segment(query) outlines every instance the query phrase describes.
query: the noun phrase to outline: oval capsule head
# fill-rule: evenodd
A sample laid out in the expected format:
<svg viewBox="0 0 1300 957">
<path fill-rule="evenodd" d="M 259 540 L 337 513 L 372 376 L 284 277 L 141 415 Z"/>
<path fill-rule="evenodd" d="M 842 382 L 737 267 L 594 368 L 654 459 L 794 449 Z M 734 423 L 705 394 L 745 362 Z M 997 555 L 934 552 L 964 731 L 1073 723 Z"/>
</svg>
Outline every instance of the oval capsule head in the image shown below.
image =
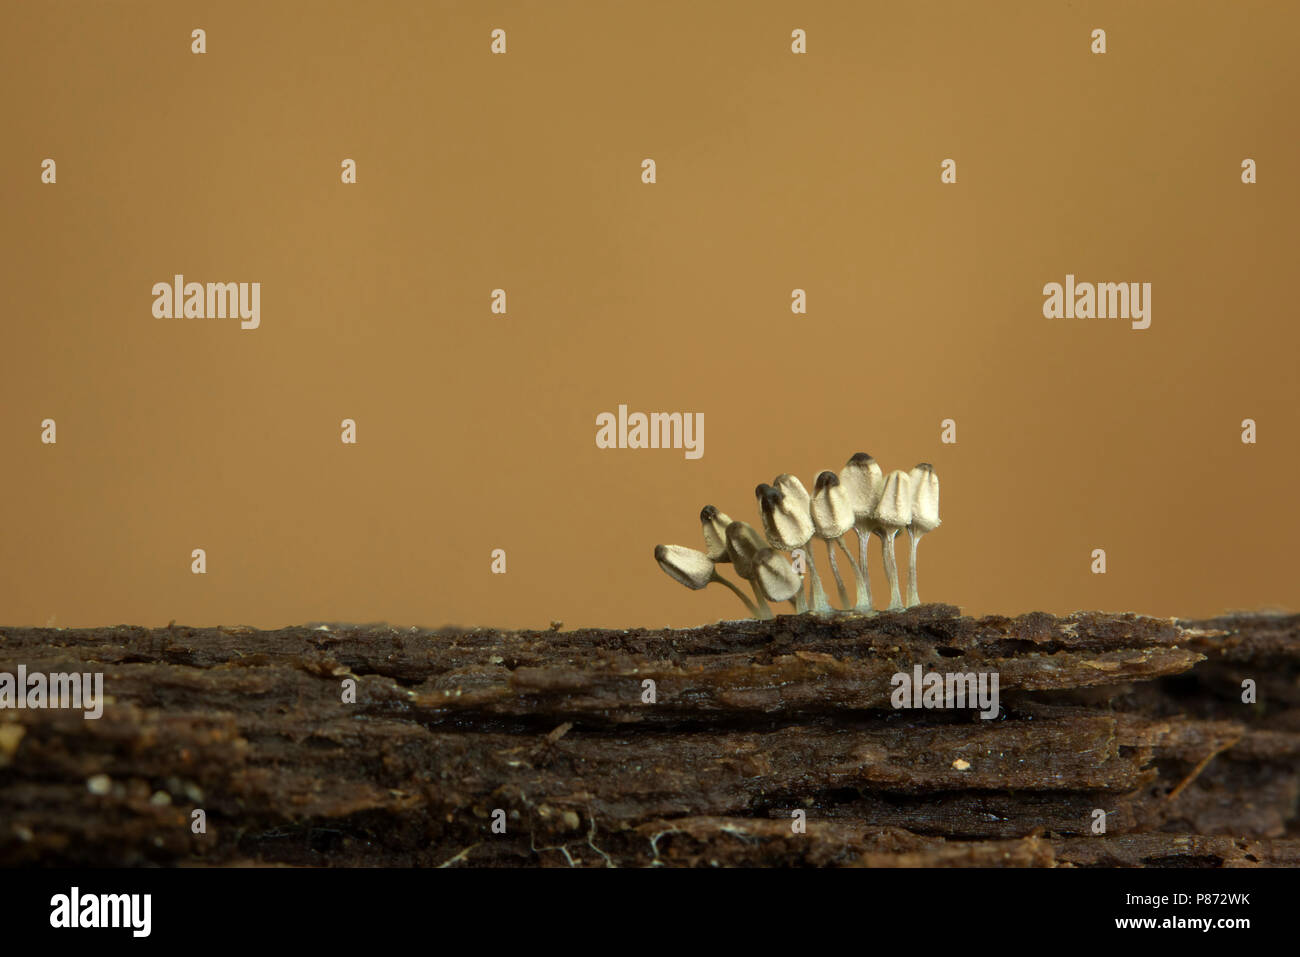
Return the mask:
<svg viewBox="0 0 1300 957">
<path fill-rule="evenodd" d="M 802 580 L 795 571 L 791 563 L 780 553 L 770 548 L 764 548 L 755 555 L 754 563 L 760 588 L 768 600 L 780 602 L 792 599 L 802 588 Z"/>
<path fill-rule="evenodd" d="M 912 500 L 911 480 L 909 473 L 899 470 L 894 470 L 887 476 L 880 500 L 877 506 L 873 517 L 880 525 L 897 530 L 905 527 L 911 522 Z"/>
<path fill-rule="evenodd" d="M 708 505 L 701 512 L 700 516 L 702 527 L 702 532 L 705 544 L 705 553 L 712 561 L 722 563 L 731 561 L 730 556 L 727 550 L 725 534 L 726 526 L 732 521 L 730 517 L 718 510 L 713 505 Z"/>
<path fill-rule="evenodd" d="M 788 550 L 802 547 L 813 534 L 812 520 L 807 506 L 792 505 L 790 497 L 784 494 L 780 488 L 765 485 L 759 487 L 759 502 L 763 525 L 768 542 L 772 547 Z"/>
<path fill-rule="evenodd" d="M 847 492 L 857 520 L 867 520 L 871 519 L 883 491 L 885 477 L 878 463 L 868 453 L 856 453 L 848 462 L 840 472 L 839 477 Z"/>
<path fill-rule="evenodd" d="M 714 563 L 703 552 L 680 545 L 658 545 L 655 549 L 655 558 L 662 570 L 675 580 L 693 590 L 703 589 L 714 576 Z"/>
<path fill-rule="evenodd" d="M 727 526 L 726 535 L 729 553 L 737 573 L 743 578 L 749 580 L 754 578 L 754 557 L 766 545 L 762 538 L 752 526 L 742 521 L 734 521 Z"/>
<path fill-rule="evenodd" d="M 810 506 L 811 497 L 797 476 L 791 473 L 783 473 L 775 478 L 773 484 L 785 497 L 792 510 L 801 507 L 806 511 Z"/>
<path fill-rule="evenodd" d="M 839 538 L 853 527 L 855 520 L 855 514 L 847 491 L 836 474 L 830 471 L 823 471 L 818 476 L 811 505 L 811 514 L 818 537 L 828 540 Z"/>
<path fill-rule="evenodd" d="M 920 463 L 911 470 L 910 477 L 913 498 L 911 524 L 914 529 L 923 533 L 931 532 L 941 524 L 939 514 L 939 481 L 933 467 L 928 463 Z"/>
</svg>

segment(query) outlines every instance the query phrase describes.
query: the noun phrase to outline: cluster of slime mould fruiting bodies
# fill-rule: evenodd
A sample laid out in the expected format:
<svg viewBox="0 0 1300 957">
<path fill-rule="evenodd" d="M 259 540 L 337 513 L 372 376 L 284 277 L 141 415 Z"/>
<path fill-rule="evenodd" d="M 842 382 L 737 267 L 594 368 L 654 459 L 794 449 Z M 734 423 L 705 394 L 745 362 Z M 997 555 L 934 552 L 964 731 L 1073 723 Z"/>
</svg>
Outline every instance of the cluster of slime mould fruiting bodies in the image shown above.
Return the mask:
<svg viewBox="0 0 1300 957">
<path fill-rule="evenodd" d="M 756 618 L 773 618 L 768 602 L 790 601 L 796 612 L 824 615 L 834 612 L 817 569 L 811 544 L 814 538 L 824 541 L 842 609 L 862 614 L 874 614 L 867 563 L 869 536 L 873 534 L 881 539 L 885 571 L 891 592 L 889 610 L 894 611 L 920 604 L 917 586 L 917 547 L 921 537 L 939 526 L 939 482 L 932 466 L 923 462 L 908 472 L 897 469 L 886 476 L 872 456 L 857 452 L 838 474 L 826 470 L 818 474 L 811 497 L 797 476 L 787 473 L 756 487 L 763 534 L 744 521 L 735 521 L 710 504 L 700 512 L 705 551 L 678 545 L 657 545 L 654 558 L 669 576 L 695 591 L 714 581 L 732 589 Z M 900 593 L 894 538 L 905 528 L 910 533 L 909 598 L 905 607 Z M 837 560 L 836 547 L 842 552 L 856 579 L 856 601 L 851 603 Z M 717 571 L 720 564 L 731 564 L 739 577 L 749 583 L 754 600 Z M 810 590 L 805 598 L 802 578 L 784 553 L 803 551 Z M 854 558 L 843 538 L 852 529 L 858 538 L 858 558 Z"/>
</svg>

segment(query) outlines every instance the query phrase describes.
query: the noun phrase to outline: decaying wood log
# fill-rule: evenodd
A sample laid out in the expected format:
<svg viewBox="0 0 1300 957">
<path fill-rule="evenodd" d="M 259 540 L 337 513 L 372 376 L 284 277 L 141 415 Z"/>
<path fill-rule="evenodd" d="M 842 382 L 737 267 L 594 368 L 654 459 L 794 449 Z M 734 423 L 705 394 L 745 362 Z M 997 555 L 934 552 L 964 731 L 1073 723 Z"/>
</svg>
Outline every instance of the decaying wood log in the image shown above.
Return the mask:
<svg viewBox="0 0 1300 957">
<path fill-rule="evenodd" d="M 1233 616 L 1198 623 L 1095 613 L 968 619 L 949 606 L 930 605 L 895 614 L 729 622 L 688 630 L 499 631 L 329 624 L 265 631 L 243 628 L 0 629 L 0 673 L 103 673 L 104 715 L 92 721 L 75 709 L 0 708 L 0 864 L 143 864 L 148 863 L 511 866 L 843 865 L 848 866 L 1247 866 L 1300 864 L 1300 616 Z M 896 709 L 891 678 L 919 665 L 925 673 L 996 673 L 1000 700 L 990 720 L 971 709 Z M 1243 703 L 1244 681 L 1254 681 L 1256 700 Z M 193 830 L 195 809 L 204 811 L 205 831 Z"/>
</svg>

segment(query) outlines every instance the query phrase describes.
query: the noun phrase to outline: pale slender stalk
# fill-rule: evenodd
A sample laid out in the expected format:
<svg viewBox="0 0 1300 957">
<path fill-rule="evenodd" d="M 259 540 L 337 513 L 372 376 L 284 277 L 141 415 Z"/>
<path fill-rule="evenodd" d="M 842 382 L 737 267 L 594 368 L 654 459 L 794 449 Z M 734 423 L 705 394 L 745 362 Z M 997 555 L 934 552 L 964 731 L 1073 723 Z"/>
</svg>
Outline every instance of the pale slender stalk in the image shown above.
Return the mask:
<svg viewBox="0 0 1300 957">
<path fill-rule="evenodd" d="M 750 584 L 756 599 L 757 607 L 756 617 L 762 620 L 772 619 L 774 615 L 761 591 L 758 583 L 756 579 L 751 579 Z"/>
<path fill-rule="evenodd" d="M 909 527 L 909 534 L 911 539 L 910 548 L 909 585 L 908 607 L 912 607 L 920 604 L 917 581 L 917 546 L 924 532 L 919 533 Z"/>
<path fill-rule="evenodd" d="M 815 564 L 810 540 L 802 547 L 804 552 L 809 575 L 810 589 L 810 597 L 809 601 L 811 613 L 821 615 L 830 614 L 833 610 L 830 605 L 820 580 Z"/>
<path fill-rule="evenodd" d="M 710 580 L 724 585 L 736 594 L 745 605 L 751 615 L 755 617 L 759 617 L 759 611 L 746 595 L 735 585 L 732 582 L 718 574 L 715 570 Z"/>
<path fill-rule="evenodd" d="M 844 537 L 840 536 L 835 541 L 843 552 L 853 570 L 856 582 L 856 594 L 860 603 L 850 606 L 847 600 L 845 600 L 845 608 L 857 612 L 863 611 L 860 605 L 861 599 L 865 590 L 869 593 L 869 585 L 866 585 L 864 590 L 865 565 L 860 565 L 848 549 L 844 541 Z M 866 610 L 870 610 L 869 603 Z"/>
<path fill-rule="evenodd" d="M 842 607 L 847 610 L 851 607 L 847 592 L 838 565 L 832 541 L 826 539 L 826 544 L 832 572 L 835 580 L 840 601 Z"/>
<path fill-rule="evenodd" d="M 891 592 L 891 601 L 888 610 L 893 611 L 903 610 L 904 606 L 902 602 L 899 585 L 894 544 L 894 539 L 898 531 L 897 527 L 892 529 L 887 528 L 876 533 L 881 537 L 884 554 L 885 571 Z"/>
<path fill-rule="evenodd" d="M 855 610 L 866 613 L 870 613 L 874 610 L 869 577 L 868 552 L 869 532 L 858 528 L 857 532 L 859 544 L 860 566 L 860 575 L 859 588 Z"/>
<path fill-rule="evenodd" d="M 801 614 L 809 612 L 808 605 L 802 585 L 792 600 L 796 613 Z"/>
</svg>

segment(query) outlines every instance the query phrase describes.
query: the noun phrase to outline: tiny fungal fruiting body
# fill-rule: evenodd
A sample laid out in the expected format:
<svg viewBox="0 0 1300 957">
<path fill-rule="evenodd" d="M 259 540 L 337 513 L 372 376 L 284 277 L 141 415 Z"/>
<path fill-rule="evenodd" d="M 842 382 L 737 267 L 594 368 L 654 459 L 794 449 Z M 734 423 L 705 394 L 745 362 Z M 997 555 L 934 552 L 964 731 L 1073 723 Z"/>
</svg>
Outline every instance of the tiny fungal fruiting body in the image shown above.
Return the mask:
<svg viewBox="0 0 1300 957">
<path fill-rule="evenodd" d="M 734 591 L 753 616 L 764 619 L 774 617 L 768 602 L 790 601 L 796 613 L 830 614 L 834 612 L 817 572 L 812 545 L 814 538 L 824 541 L 842 609 L 862 614 L 874 614 L 867 563 L 869 535 L 880 537 L 885 570 L 891 593 L 889 611 L 920 604 L 917 583 L 917 547 L 921 537 L 939 527 L 939 481 L 932 465 L 922 462 L 909 471 L 895 470 L 886 475 L 871 455 L 859 452 L 837 473 L 826 470 L 818 474 L 811 497 L 796 475 L 785 473 L 755 488 L 763 534 L 744 521 L 735 521 L 710 504 L 700 512 L 705 551 L 678 545 L 657 545 L 654 558 L 670 577 L 696 591 L 715 581 Z M 910 536 L 908 601 L 905 607 L 900 592 L 895 551 L 895 537 L 905 528 Z M 854 572 L 856 599 L 851 602 L 835 556 L 838 546 Z M 720 564 L 731 564 L 738 576 L 749 583 L 755 601 L 717 571 Z M 786 554 L 801 550 L 808 572 L 809 591 L 806 599 L 801 578 Z M 850 529 L 856 532 L 859 548 L 856 560 L 843 539 Z"/>
</svg>

